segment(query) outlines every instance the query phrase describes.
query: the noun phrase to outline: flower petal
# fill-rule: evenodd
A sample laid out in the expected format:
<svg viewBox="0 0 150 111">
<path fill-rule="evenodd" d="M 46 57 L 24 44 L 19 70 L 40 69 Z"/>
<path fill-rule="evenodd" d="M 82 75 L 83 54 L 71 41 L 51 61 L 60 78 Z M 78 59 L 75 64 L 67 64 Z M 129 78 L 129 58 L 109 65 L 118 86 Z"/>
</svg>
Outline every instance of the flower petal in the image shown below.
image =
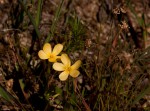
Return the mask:
<svg viewBox="0 0 150 111">
<path fill-rule="evenodd" d="M 61 59 L 61 56 L 56 56 L 56 59 Z"/>
<path fill-rule="evenodd" d="M 65 70 L 65 66 L 61 63 L 59 63 L 57 62 L 53 64 L 53 69 L 57 71 L 64 71 Z"/>
<path fill-rule="evenodd" d="M 52 51 L 51 45 L 49 43 L 45 43 L 43 47 L 43 51 L 45 52 L 45 55 L 46 53 L 49 57 Z"/>
<path fill-rule="evenodd" d="M 55 45 L 55 46 L 52 52 L 54 55 L 58 55 L 63 49 L 63 45 L 62 44 L 59 44 Z"/>
<path fill-rule="evenodd" d="M 62 81 L 64 81 L 68 78 L 69 74 L 69 72 L 67 71 L 62 72 L 59 76 L 59 79 Z"/>
<path fill-rule="evenodd" d="M 81 60 L 79 60 L 75 62 L 71 67 L 71 69 L 75 70 L 79 68 L 81 65 Z"/>
<path fill-rule="evenodd" d="M 70 76 L 72 76 L 74 78 L 79 77 L 77 76 L 81 73 L 77 70 L 73 70 L 70 72 Z"/>
<path fill-rule="evenodd" d="M 67 54 L 62 54 L 61 56 L 61 60 L 64 65 L 68 67 L 70 67 L 71 63 L 70 59 Z"/>
<path fill-rule="evenodd" d="M 40 59 L 48 59 L 50 57 L 46 54 L 45 53 L 43 50 L 41 50 L 38 52 L 38 57 L 39 55 Z"/>
</svg>

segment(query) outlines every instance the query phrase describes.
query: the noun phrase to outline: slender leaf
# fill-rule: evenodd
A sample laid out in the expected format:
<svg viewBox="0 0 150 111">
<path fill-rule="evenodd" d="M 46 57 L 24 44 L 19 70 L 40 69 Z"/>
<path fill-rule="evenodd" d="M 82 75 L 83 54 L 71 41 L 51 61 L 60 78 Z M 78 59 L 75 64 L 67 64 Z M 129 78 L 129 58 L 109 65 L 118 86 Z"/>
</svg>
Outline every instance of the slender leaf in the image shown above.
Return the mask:
<svg viewBox="0 0 150 111">
<path fill-rule="evenodd" d="M 49 32 L 47 39 L 46 37 L 45 43 L 50 41 L 51 37 L 55 36 L 54 35 L 55 29 L 60 16 L 62 7 L 64 2 L 64 0 L 62 0 L 57 9 L 53 20 L 52 23 L 50 30 L 50 34 Z"/>
<path fill-rule="evenodd" d="M 19 0 L 19 2 L 23 8 L 24 10 L 27 14 L 29 18 L 32 23 L 38 38 L 40 38 L 40 33 L 37 26 L 35 21 L 30 13 L 27 9 L 26 4 L 24 4 L 22 0 Z"/>
<path fill-rule="evenodd" d="M 134 105 L 136 103 L 147 94 L 150 93 L 150 86 L 149 86 L 146 88 L 138 95 L 137 96 L 132 103 Z"/>
<path fill-rule="evenodd" d="M 38 7 L 37 14 L 35 22 L 36 22 L 36 26 L 38 27 L 40 22 L 42 10 L 43 0 L 38 0 Z"/>
</svg>

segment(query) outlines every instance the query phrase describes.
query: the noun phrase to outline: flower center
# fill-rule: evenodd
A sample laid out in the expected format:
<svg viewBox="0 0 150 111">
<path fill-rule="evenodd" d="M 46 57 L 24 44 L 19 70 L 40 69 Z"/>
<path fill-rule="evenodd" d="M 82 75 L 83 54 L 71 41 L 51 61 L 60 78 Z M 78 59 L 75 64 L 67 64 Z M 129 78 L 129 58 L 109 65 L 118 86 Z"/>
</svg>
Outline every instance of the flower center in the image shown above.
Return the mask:
<svg viewBox="0 0 150 111">
<path fill-rule="evenodd" d="M 71 71 L 71 67 L 66 67 L 65 70 L 70 72 Z"/>
<path fill-rule="evenodd" d="M 54 55 L 51 54 L 49 57 L 50 58 L 54 58 Z"/>
</svg>

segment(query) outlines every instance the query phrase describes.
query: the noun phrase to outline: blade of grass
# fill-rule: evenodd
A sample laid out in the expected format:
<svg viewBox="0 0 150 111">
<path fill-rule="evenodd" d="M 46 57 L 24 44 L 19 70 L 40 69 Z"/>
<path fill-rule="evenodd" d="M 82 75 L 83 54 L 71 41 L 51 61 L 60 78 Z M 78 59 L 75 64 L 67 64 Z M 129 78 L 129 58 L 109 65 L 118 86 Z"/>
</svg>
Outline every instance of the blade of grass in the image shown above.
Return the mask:
<svg viewBox="0 0 150 111">
<path fill-rule="evenodd" d="M 131 11 L 136 18 L 135 20 L 137 20 L 138 24 L 142 27 L 144 23 L 144 22 L 143 18 L 138 17 L 138 16 L 136 12 L 131 4 L 128 5 Z"/>
<path fill-rule="evenodd" d="M 14 97 L 7 91 L 5 89 L 1 84 L 0 86 L 0 96 L 5 99 L 5 100 L 13 105 L 17 104 L 17 105 L 21 107 L 23 111 L 26 111 L 24 107 L 22 105 L 19 100 L 18 100 Z"/>
<path fill-rule="evenodd" d="M 82 103 L 86 109 L 86 111 L 92 111 L 89 106 L 86 102 L 82 95 L 81 94 L 80 90 L 79 89 L 77 85 L 77 90 L 79 91 L 76 92 L 80 98 L 82 102 Z"/>
<path fill-rule="evenodd" d="M 30 13 L 27 9 L 26 5 L 24 4 L 22 0 L 19 0 L 19 2 L 24 10 L 28 16 L 31 22 L 32 23 L 38 38 L 40 38 L 40 33 L 37 26 L 35 21 Z"/>
<path fill-rule="evenodd" d="M 43 4 L 43 0 L 38 0 L 38 6 L 36 18 L 35 22 L 37 27 L 39 27 L 39 25 L 41 17 L 42 8 Z"/>
<path fill-rule="evenodd" d="M 28 95 L 24 92 L 25 84 L 23 83 L 23 79 L 19 79 L 19 83 L 23 94 L 27 102 L 29 103 L 28 99 L 27 98 Z M 30 105 L 31 110 L 34 111 L 32 106 Z"/>
<path fill-rule="evenodd" d="M 45 43 L 50 41 L 50 38 L 51 40 L 54 35 L 55 28 L 61 13 L 62 5 L 63 7 L 64 0 L 62 0 L 58 7 L 54 16 L 54 18 L 52 22 L 52 24 L 50 30 L 50 34 L 49 32 L 47 39 L 46 37 Z"/>
<path fill-rule="evenodd" d="M 11 103 L 14 101 L 12 96 L 0 85 L 0 96 L 6 100 L 7 101 Z"/>
<path fill-rule="evenodd" d="M 150 92 L 150 86 L 149 86 L 142 91 L 141 92 L 138 96 L 137 94 L 137 96 L 132 103 L 134 105 L 135 104 L 142 98 L 147 94 Z"/>
</svg>

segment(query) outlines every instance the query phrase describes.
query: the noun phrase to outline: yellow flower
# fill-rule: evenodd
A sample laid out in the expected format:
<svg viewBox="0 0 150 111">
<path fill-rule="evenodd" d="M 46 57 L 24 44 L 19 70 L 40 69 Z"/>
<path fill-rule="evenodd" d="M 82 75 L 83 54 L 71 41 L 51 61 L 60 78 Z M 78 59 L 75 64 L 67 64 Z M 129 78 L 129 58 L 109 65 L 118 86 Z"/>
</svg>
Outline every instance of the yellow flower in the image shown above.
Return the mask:
<svg viewBox="0 0 150 111">
<path fill-rule="evenodd" d="M 60 73 L 59 78 L 61 81 L 65 81 L 68 77 L 69 75 L 73 77 L 73 78 L 77 77 L 80 73 L 78 70 L 79 66 L 80 68 L 81 62 L 80 60 L 76 61 L 71 67 L 71 62 L 68 56 L 66 55 L 68 54 L 63 54 L 62 53 L 61 58 L 62 63 L 59 63 L 57 62 L 53 64 L 53 69 L 57 71 L 64 71 Z"/>
<path fill-rule="evenodd" d="M 56 62 L 57 59 L 61 57 L 60 56 L 56 56 L 62 51 L 63 47 L 63 45 L 62 44 L 58 44 L 54 46 L 53 51 L 51 45 L 49 43 L 45 43 L 43 47 L 43 50 L 40 50 L 38 53 L 38 57 L 39 55 L 40 59 L 45 59 L 43 60 L 48 59 L 50 63 L 51 62 Z"/>
</svg>

